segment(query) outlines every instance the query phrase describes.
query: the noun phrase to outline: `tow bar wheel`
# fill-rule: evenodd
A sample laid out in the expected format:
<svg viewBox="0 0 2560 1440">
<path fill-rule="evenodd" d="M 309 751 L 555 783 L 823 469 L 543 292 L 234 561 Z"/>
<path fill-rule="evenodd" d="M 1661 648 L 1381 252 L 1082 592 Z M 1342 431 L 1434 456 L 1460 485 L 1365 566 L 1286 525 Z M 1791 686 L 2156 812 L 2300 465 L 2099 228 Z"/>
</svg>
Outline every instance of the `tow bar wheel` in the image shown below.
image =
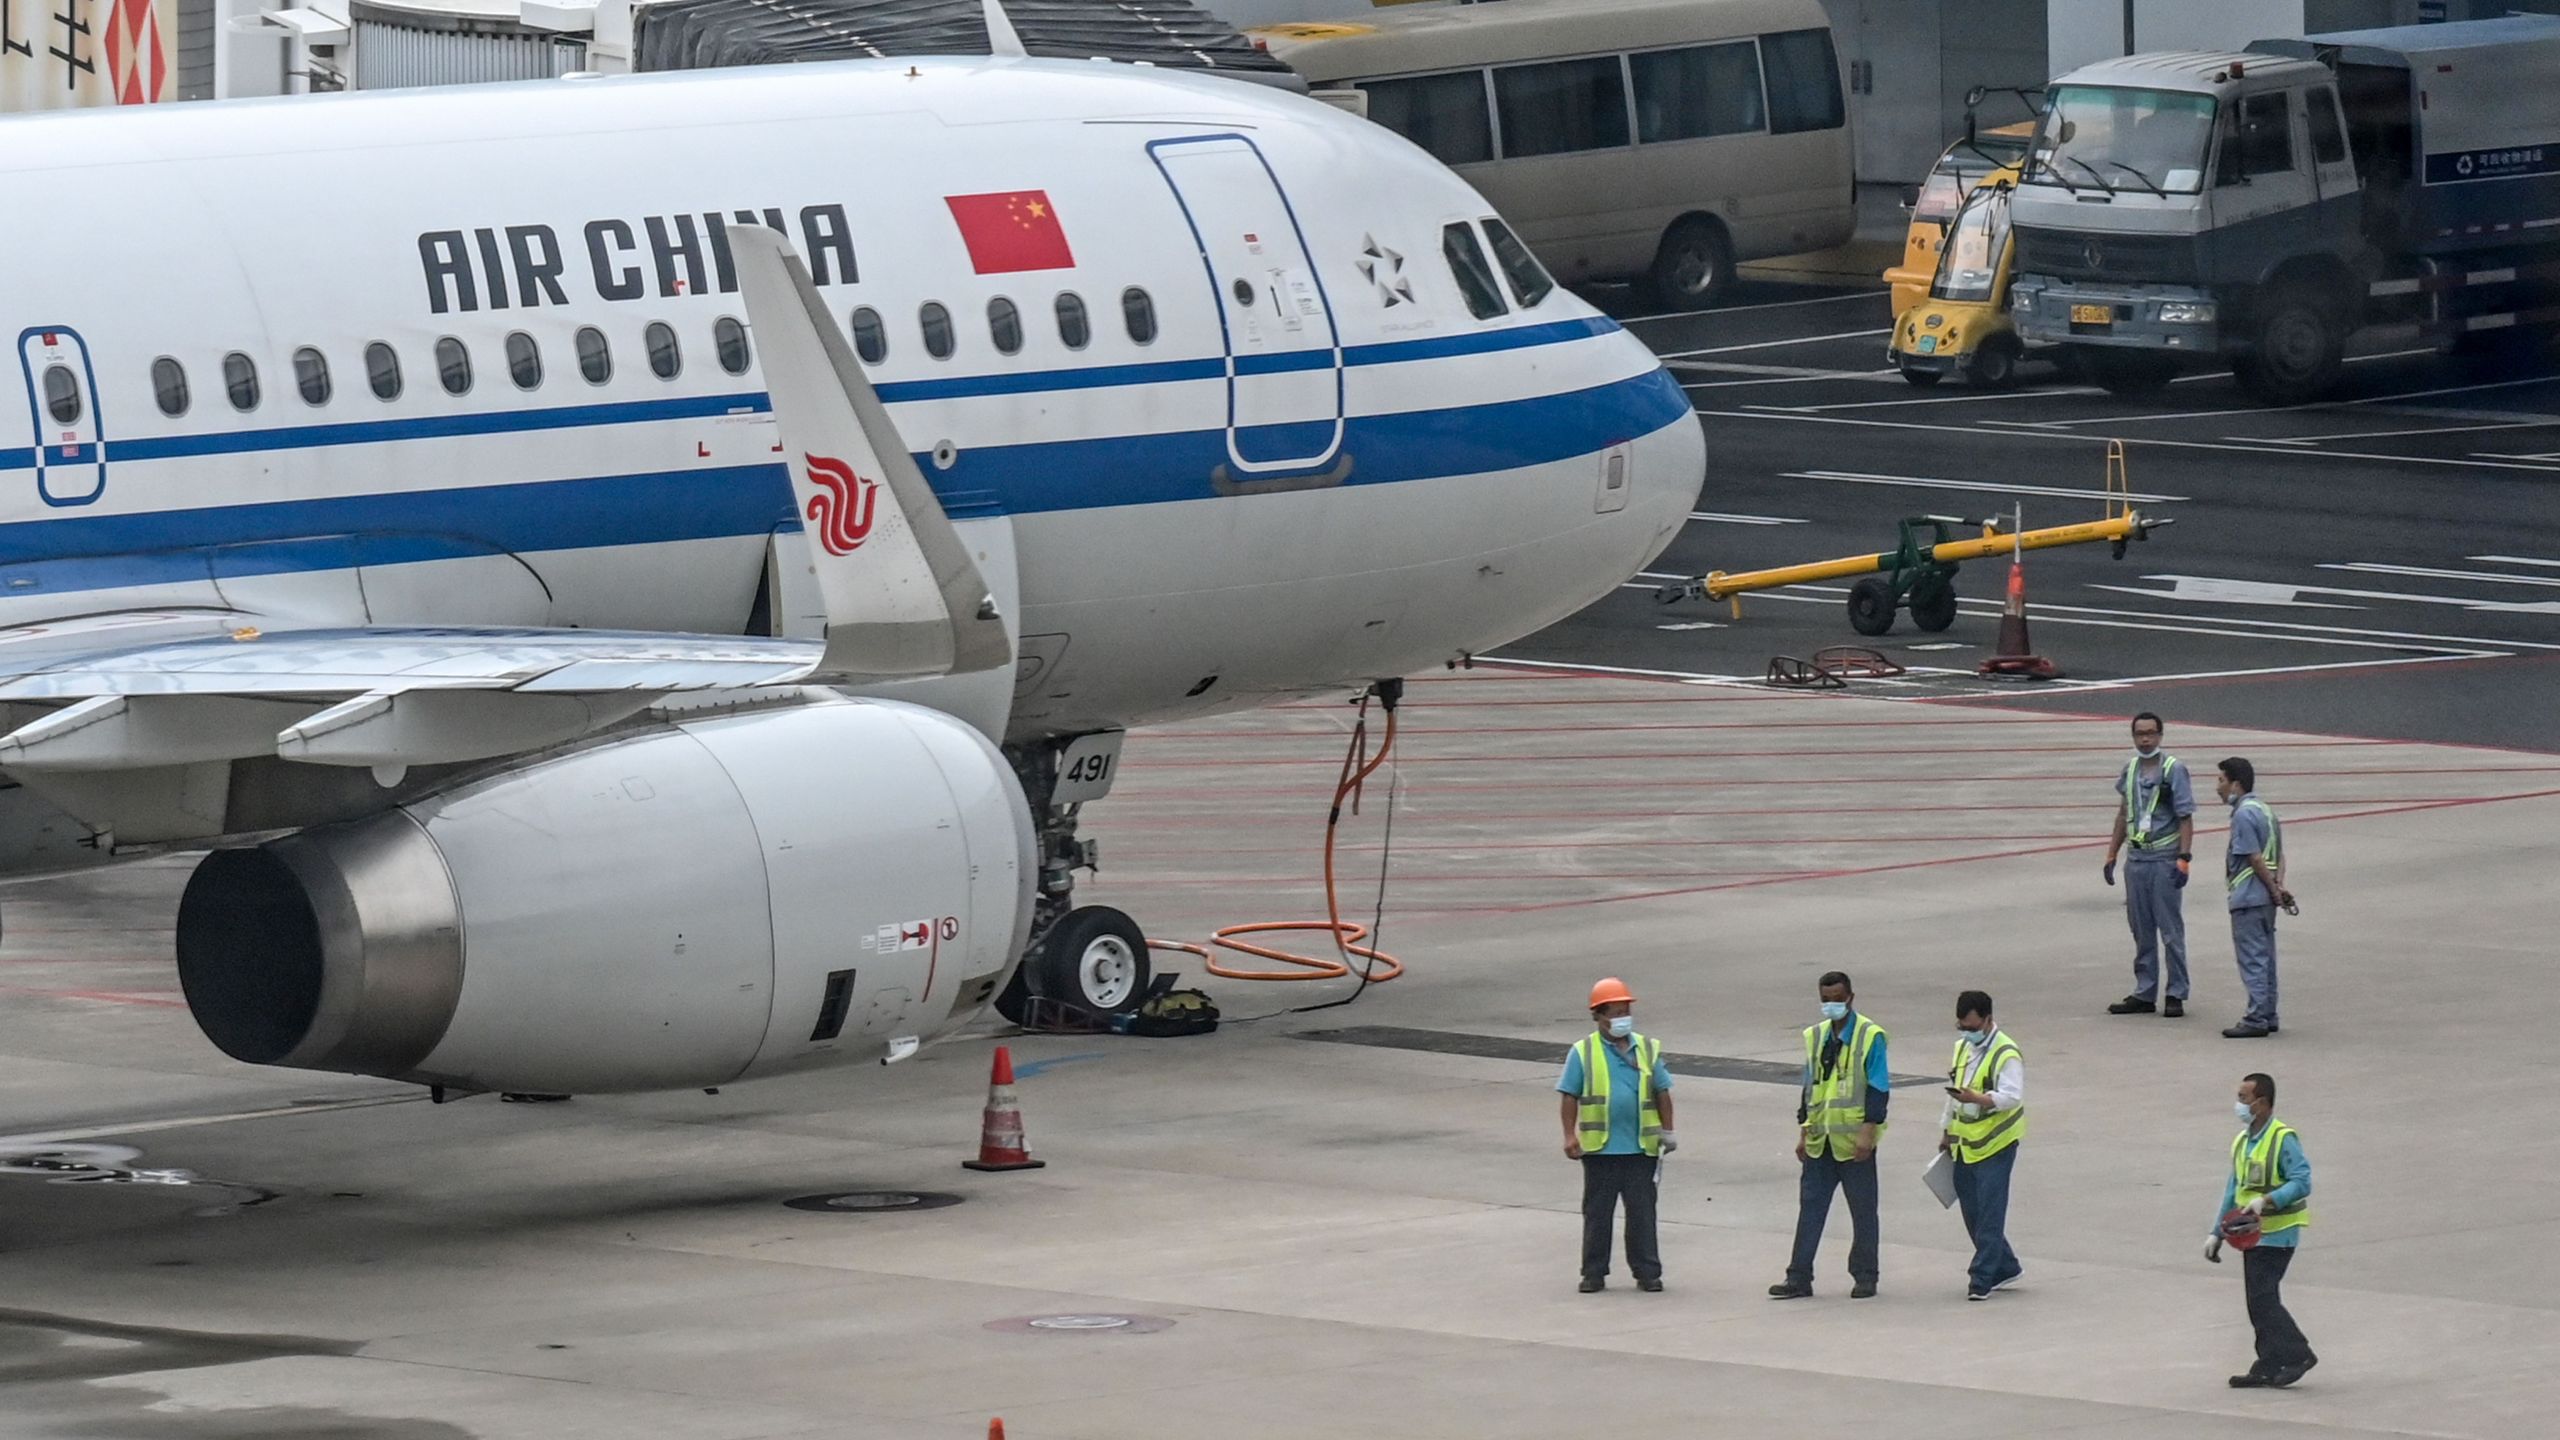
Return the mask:
<svg viewBox="0 0 2560 1440">
<path fill-rule="evenodd" d="M 1895 591 L 1891 583 L 1879 577 L 1869 577 L 1856 582 L 1851 588 L 1847 603 L 1849 620 L 1853 629 L 1861 635 L 1878 636 L 1888 633 L 1893 627 L 1897 605 Z"/>
</svg>

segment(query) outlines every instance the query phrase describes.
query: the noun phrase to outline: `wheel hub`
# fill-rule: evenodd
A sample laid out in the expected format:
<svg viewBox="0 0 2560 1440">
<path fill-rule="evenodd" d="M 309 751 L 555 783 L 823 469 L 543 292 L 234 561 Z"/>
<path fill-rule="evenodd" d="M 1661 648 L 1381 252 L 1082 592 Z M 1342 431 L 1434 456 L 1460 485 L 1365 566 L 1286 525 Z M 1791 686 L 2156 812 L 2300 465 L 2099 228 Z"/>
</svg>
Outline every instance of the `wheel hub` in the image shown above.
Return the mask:
<svg viewBox="0 0 2560 1440">
<path fill-rule="evenodd" d="M 1137 957 L 1123 940 L 1115 936 L 1101 936 L 1088 943 L 1080 957 L 1077 972 L 1080 987 L 1092 1008 L 1112 1010 L 1127 1002 L 1134 988 L 1138 967 Z"/>
</svg>

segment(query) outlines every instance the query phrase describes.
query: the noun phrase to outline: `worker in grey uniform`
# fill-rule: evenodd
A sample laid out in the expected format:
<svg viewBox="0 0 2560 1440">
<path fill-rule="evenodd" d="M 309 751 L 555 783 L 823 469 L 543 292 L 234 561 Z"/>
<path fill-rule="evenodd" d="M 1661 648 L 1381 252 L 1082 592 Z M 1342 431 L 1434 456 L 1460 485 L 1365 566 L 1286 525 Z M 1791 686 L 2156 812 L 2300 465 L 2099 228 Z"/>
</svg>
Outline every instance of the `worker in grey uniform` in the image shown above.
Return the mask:
<svg viewBox="0 0 2560 1440">
<path fill-rule="evenodd" d="M 2157 714 L 2145 711 L 2135 716 L 2130 724 L 2134 750 L 2117 779 L 2112 831 L 2101 875 L 2110 886 L 2116 881 L 2120 853 L 2131 851 L 2124 872 L 2127 918 L 2135 942 L 2134 991 L 2107 1008 L 2114 1015 L 2162 1013 L 2168 1018 L 2182 1018 L 2189 985 L 2182 897 L 2191 871 L 2194 800 L 2186 766 L 2162 748 L 2165 725 Z M 2163 963 L 2167 971 L 2165 993 L 2161 985 Z"/>
<path fill-rule="evenodd" d="M 2231 757 L 2218 762 L 2217 795 L 2233 810 L 2226 864 L 2226 885 L 2236 963 L 2249 1003 L 2242 1020 L 2221 1032 L 2227 1038 L 2261 1038 L 2279 1032 L 2275 914 L 2278 907 L 2294 911 L 2294 898 L 2284 885 L 2284 859 L 2279 822 L 2269 807 L 2254 794 L 2254 766 L 2246 758 Z"/>
</svg>

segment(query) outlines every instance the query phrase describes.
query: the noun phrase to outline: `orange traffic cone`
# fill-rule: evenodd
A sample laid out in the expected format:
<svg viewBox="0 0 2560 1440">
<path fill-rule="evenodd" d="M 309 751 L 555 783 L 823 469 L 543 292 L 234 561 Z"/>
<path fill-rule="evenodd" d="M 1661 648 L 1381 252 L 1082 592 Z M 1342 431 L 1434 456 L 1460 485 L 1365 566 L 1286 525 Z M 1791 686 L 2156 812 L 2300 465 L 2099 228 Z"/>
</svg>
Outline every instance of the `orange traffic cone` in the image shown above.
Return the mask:
<svg viewBox="0 0 2560 1440">
<path fill-rule="evenodd" d="M 2022 560 L 2013 556 L 1995 655 L 1982 662 L 1978 671 L 1981 675 L 2036 679 L 2060 678 L 2062 673 L 2052 661 L 2033 653 L 2028 630 Z"/>
<path fill-rule="evenodd" d="M 987 1440 L 1005 1440 L 1005 1431 L 1004 1422 L 999 1418 L 995 1418 L 990 1421 Z"/>
<path fill-rule="evenodd" d="M 999 1046 L 994 1050 L 989 1095 L 983 1113 L 981 1146 L 977 1159 L 963 1162 L 965 1168 L 982 1171 L 1005 1171 L 1041 1168 L 1046 1163 L 1030 1157 L 1025 1146 L 1019 1106 L 1013 1091 L 1014 1074 L 1008 1046 Z"/>
</svg>

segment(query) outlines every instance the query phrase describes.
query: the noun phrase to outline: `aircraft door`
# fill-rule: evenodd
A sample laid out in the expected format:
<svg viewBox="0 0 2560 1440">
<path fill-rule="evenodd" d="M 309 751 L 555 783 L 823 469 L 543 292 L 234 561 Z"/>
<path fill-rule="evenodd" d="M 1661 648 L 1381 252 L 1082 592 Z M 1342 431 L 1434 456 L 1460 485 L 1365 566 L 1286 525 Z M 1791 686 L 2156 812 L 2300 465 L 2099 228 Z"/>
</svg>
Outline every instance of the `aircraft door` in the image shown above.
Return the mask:
<svg viewBox="0 0 2560 1440">
<path fill-rule="evenodd" d="M 1221 318 L 1227 373 L 1227 449 L 1237 471 L 1256 474 L 1326 465 L 1342 446 L 1343 418 L 1340 340 L 1330 308 L 1293 211 L 1273 171 L 1249 138 L 1225 134 L 1157 140 L 1148 147 L 1187 219 Z"/>
<path fill-rule="evenodd" d="M 69 329 L 32 327 L 20 334 L 20 354 L 29 406 L 34 466 L 39 497 L 50 506 L 77 506 L 95 501 L 103 491 L 105 460 L 93 370 L 83 341 Z"/>
</svg>

